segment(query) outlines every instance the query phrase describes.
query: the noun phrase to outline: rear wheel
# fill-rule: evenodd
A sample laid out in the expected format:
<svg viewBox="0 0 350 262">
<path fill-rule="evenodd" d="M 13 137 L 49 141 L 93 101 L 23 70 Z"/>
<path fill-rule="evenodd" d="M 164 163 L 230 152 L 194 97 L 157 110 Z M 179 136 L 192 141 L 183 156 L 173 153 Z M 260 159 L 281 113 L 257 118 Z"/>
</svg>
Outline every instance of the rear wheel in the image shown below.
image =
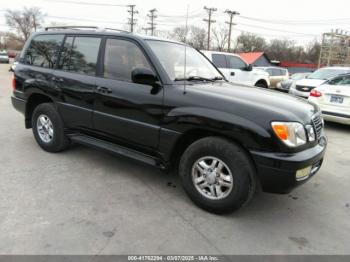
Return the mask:
<svg viewBox="0 0 350 262">
<path fill-rule="evenodd" d="M 256 87 L 267 88 L 269 87 L 264 83 L 260 82 L 259 82 L 255 84 Z"/>
<path fill-rule="evenodd" d="M 64 126 L 60 116 L 52 103 L 44 103 L 37 106 L 34 110 L 32 117 L 32 127 L 34 136 L 37 142 L 45 151 L 52 152 L 58 152 L 63 150 L 67 148 L 69 144 L 69 141 L 67 137 L 64 133 Z"/>
<path fill-rule="evenodd" d="M 241 147 L 225 139 L 217 137 L 208 137 L 197 141 L 187 148 L 180 160 L 179 173 L 185 190 L 191 199 L 200 207 L 211 212 L 220 213 L 231 212 L 238 209 L 248 202 L 252 197 L 255 191 L 255 170 L 249 158 Z"/>
</svg>

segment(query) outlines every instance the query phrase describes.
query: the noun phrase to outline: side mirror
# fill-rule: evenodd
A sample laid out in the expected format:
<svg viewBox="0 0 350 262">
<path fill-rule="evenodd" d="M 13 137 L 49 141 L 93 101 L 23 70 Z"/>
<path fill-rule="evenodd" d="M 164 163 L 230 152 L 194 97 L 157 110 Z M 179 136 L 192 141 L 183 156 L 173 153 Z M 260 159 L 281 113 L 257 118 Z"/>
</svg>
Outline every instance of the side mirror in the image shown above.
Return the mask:
<svg viewBox="0 0 350 262">
<path fill-rule="evenodd" d="M 157 77 L 152 70 L 145 68 L 136 68 L 132 71 L 131 75 L 132 81 L 135 83 L 140 84 L 153 86 L 157 83 L 158 79 Z"/>
<path fill-rule="evenodd" d="M 245 67 L 245 71 L 252 71 L 253 69 L 253 68 L 252 64 L 248 64 L 246 68 Z"/>
</svg>

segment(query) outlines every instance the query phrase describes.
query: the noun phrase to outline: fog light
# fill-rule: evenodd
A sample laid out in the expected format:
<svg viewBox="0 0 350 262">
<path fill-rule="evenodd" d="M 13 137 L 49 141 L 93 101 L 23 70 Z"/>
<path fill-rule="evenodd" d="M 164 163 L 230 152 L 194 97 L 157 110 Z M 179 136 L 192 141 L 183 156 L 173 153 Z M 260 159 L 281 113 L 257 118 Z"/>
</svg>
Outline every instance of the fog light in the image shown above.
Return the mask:
<svg viewBox="0 0 350 262">
<path fill-rule="evenodd" d="M 309 166 L 308 167 L 301 169 L 296 172 L 296 180 L 299 181 L 303 180 L 308 178 L 311 172 L 311 168 L 313 167 Z"/>
</svg>

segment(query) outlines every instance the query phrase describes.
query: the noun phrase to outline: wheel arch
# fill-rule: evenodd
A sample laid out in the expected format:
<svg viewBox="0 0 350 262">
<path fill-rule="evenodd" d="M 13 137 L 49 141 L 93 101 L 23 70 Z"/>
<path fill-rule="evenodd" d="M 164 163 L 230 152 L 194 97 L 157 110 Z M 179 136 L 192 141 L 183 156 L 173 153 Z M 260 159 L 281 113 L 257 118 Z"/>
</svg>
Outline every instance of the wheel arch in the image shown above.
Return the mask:
<svg viewBox="0 0 350 262">
<path fill-rule="evenodd" d="M 48 95 L 40 93 L 31 93 L 27 100 L 25 114 L 25 127 L 28 128 L 32 128 L 31 118 L 35 108 L 40 104 L 45 103 L 53 103 L 53 99 L 48 96 Z"/>
</svg>

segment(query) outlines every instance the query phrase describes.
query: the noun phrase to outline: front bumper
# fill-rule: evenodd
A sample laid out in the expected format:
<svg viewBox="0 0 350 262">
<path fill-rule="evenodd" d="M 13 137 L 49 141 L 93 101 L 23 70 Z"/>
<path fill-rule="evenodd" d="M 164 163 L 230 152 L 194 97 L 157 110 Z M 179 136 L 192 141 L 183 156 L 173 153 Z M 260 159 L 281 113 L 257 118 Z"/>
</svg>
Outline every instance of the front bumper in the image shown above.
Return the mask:
<svg viewBox="0 0 350 262">
<path fill-rule="evenodd" d="M 256 164 L 258 175 L 263 191 L 274 193 L 288 193 L 298 186 L 304 183 L 314 176 L 321 167 L 326 149 L 327 142 L 326 137 L 322 136 L 318 144 L 313 147 L 297 153 L 277 153 L 250 151 Z M 296 172 L 310 166 L 311 166 L 311 172 L 308 177 L 300 181 L 296 180 Z"/>
</svg>

